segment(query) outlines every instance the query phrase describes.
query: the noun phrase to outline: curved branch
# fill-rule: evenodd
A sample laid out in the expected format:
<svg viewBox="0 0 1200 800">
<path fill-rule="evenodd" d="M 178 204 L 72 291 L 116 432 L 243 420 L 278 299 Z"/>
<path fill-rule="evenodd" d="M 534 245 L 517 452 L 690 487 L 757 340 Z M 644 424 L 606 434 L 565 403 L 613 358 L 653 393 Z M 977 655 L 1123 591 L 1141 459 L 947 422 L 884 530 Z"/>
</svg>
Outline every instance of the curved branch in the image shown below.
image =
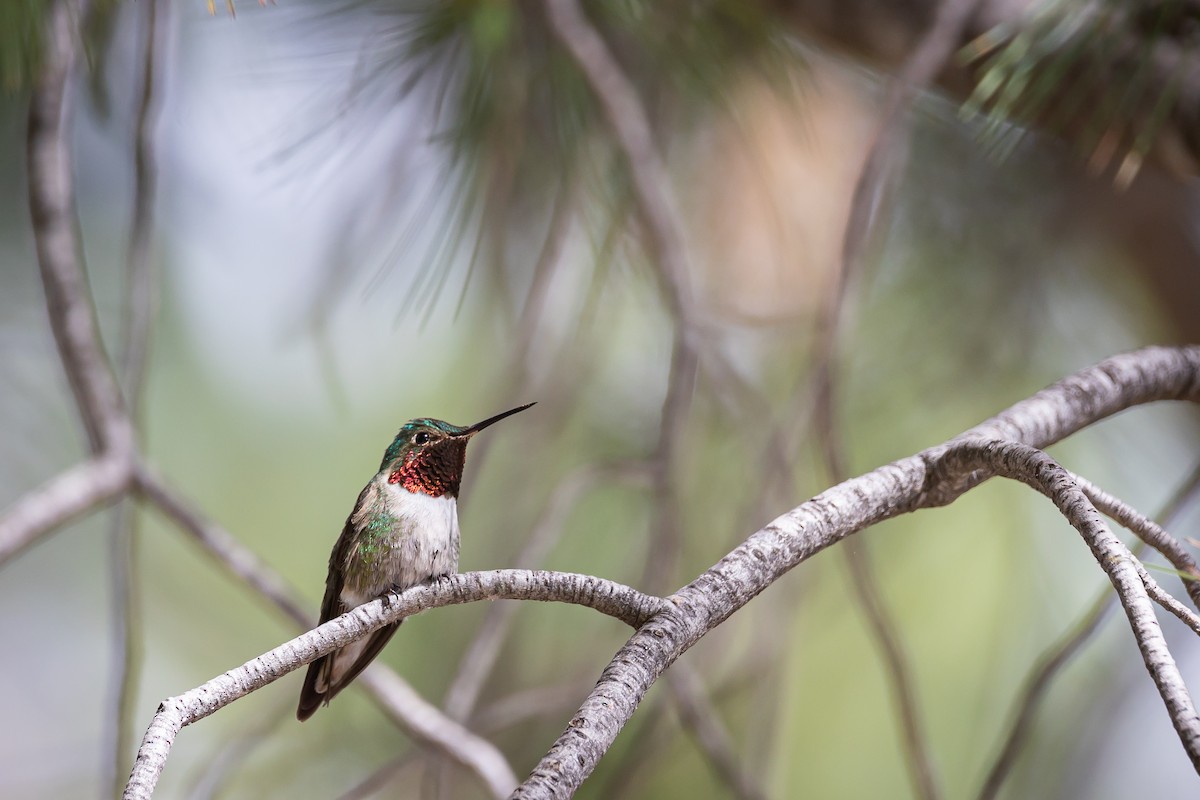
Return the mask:
<svg viewBox="0 0 1200 800">
<path fill-rule="evenodd" d="M 991 800 L 996 797 L 1016 760 L 1032 726 L 1034 716 L 1053 680 L 1092 637 L 1115 599 L 1115 595 L 1106 589 L 1096 597 L 1076 623 L 1039 657 L 1035 666 L 1024 680 L 1014 714 L 1000 750 L 987 774 L 977 796 L 977 800 Z M 1164 527 L 1171 525 L 1181 510 L 1200 488 L 1200 465 L 1198 465 L 1159 512 L 1158 518 Z M 1130 551 L 1138 558 L 1146 546 L 1144 540 Z"/>
<path fill-rule="evenodd" d="M 473 773 L 498 797 L 505 796 L 516 782 L 511 769 L 497 749 L 445 715 L 417 694 L 398 674 L 377 662 L 357 680 L 372 694 L 387 717 L 422 743 L 444 749 L 450 757 Z M 138 474 L 138 489 L 225 568 L 241 581 L 278 608 L 302 630 L 309 630 L 314 622 L 297 601 L 284 579 L 229 533 L 192 510 L 169 485 L 148 468 L 140 467 Z"/>
<path fill-rule="evenodd" d="M 1077 484 L 1099 510 L 1128 529 L 1165 557 L 1183 576 L 1183 584 L 1193 603 L 1200 609 L 1200 568 L 1182 543 L 1172 536 L 1161 526 L 1121 500 L 1078 475 L 1072 475 Z"/>
<path fill-rule="evenodd" d="M 568 798 L 592 771 L 657 677 L 691 646 L 789 570 L 838 541 L 870 525 L 914 510 L 947 504 L 984 478 L 974 473 L 959 474 L 935 469 L 947 450 L 968 438 L 1003 438 L 1043 447 L 1103 418 L 1138 404 L 1167 399 L 1200 400 L 1200 346 L 1176 348 L 1149 348 L 1113 357 L 1054 384 L 945 444 L 892 463 L 828 489 L 762 528 L 687 586 L 671 596 L 672 604 L 635 633 L 604 670 L 597 684 L 563 732 L 514 796 Z"/>
<path fill-rule="evenodd" d="M 699 326 L 690 283 L 694 270 L 689 259 L 683 223 L 672 193 L 666 165 L 657 148 L 647 113 L 633 84 L 577 0 L 545 0 L 546 13 L 555 34 L 581 70 L 628 165 L 633 194 L 664 299 L 676 324 L 659 436 L 652 460 L 655 493 L 659 496 L 643 579 L 653 590 L 671 578 L 683 542 L 672 477 L 681 438 L 686 428 L 699 369 Z"/>
<path fill-rule="evenodd" d="M 133 440 L 132 427 L 124 411 L 120 392 L 101 344 L 82 263 L 74 204 L 74 187 L 68 135 L 72 106 L 69 82 L 80 46 L 73 23 L 81 10 L 68 0 L 59 0 L 50 7 L 46 28 L 46 48 L 43 66 L 31 98 L 27 137 L 29 207 L 52 331 L 93 452 L 113 450 L 128 451 Z"/>
<path fill-rule="evenodd" d="M 605 118 L 629 167 L 635 201 L 644 224 L 652 255 L 660 268 L 658 274 L 663 292 L 673 314 L 687 330 L 694 326 L 694 311 L 691 300 L 689 278 L 694 273 L 688 261 L 684 228 L 679 212 L 668 189 L 669 183 L 666 167 L 657 149 L 648 117 L 635 88 L 599 33 L 588 19 L 578 0 L 546 0 L 545 7 L 552 30 L 575 61 L 600 104 Z"/>
<path fill-rule="evenodd" d="M 1073 480 L 1071 474 L 1041 450 L 1021 443 L 993 440 L 960 443 L 945 454 L 940 467 L 961 473 L 982 468 L 994 474 L 1020 481 L 1046 495 L 1078 531 L 1117 591 L 1146 666 L 1164 702 L 1182 743 L 1195 768 L 1200 772 L 1200 719 L 1164 637 L 1154 612 L 1151 594 L 1173 613 L 1186 615 L 1188 624 L 1200 627 L 1200 623 L 1176 601 L 1161 591 L 1121 541 L 1112 533 L 1086 495 Z"/>
<path fill-rule="evenodd" d="M 381 627 L 427 609 L 484 600 L 517 599 L 565 602 L 586 606 L 636 627 L 671 606 L 669 601 L 647 595 L 623 585 L 592 576 L 545 571 L 501 570 L 458 574 L 432 584 L 425 584 L 369 602 L 181 695 L 164 700 L 146 732 L 123 797 L 127 800 L 150 798 L 179 730 L 327 653 L 358 640 Z"/>
<path fill-rule="evenodd" d="M 207 520 L 190 506 L 157 472 L 147 465 L 139 464 L 136 473 L 136 489 L 151 504 L 156 507 L 246 585 L 268 600 L 302 628 L 308 629 L 314 621 L 297 601 L 282 577 L 262 562 L 258 556 L 222 527 Z"/>
<path fill-rule="evenodd" d="M 668 674 L 667 682 L 677 706 L 683 724 L 692 730 L 694 735 L 716 774 L 730 789 L 733 796 L 739 800 L 765 800 L 766 795 L 753 776 L 737 760 L 736 751 L 698 676 L 682 662 Z"/>
<path fill-rule="evenodd" d="M 419 742 L 434 747 L 480 778 L 493 797 L 502 798 L 509 794 L 517 782 L 516 775 L 498 748 L 448 716 L 413 689 L 411 685 L 396 672 L 382 663 L 376 662 L 357 678 L 358 682 L 383 701 L 383 709 Z"/>
</svg>

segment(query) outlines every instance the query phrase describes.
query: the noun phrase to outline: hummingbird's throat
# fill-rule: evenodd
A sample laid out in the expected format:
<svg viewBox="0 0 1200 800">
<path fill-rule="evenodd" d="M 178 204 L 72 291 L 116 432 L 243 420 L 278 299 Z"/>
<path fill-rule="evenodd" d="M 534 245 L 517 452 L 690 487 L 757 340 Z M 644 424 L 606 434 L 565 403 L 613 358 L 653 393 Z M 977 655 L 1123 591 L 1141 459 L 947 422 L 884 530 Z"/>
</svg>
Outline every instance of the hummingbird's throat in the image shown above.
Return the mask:
<svg viewBox="0 0 1200 800">
<path fill-rule="evenodd" d="M 452 442 L 440 447 L 433 447 L 421 452 L 412 454 L 400 461 L 389 475 L 388 480 L 389 484 L 399 484 L 410 493 L 420 493 L 435 497 L 449 496 L 457 497 L 460 486 L 465 457 L 465 443 Z"/>
</svg>

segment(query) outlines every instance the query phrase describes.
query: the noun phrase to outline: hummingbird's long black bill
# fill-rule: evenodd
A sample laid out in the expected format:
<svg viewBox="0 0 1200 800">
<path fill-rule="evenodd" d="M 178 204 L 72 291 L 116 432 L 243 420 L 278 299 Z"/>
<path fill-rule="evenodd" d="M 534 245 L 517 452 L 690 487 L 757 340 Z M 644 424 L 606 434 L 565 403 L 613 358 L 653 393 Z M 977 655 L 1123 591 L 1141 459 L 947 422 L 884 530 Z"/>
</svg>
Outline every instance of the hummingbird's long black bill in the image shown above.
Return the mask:
<svg viewBox="0 0 1200 800">
<path fill-rule="evenodd" d="M 470 436 L 505 418 L 527 409 L 536 404 L 536 402 L 534 402 L 506 411 L 466 428 L 460 436 Z"/>
</svg>

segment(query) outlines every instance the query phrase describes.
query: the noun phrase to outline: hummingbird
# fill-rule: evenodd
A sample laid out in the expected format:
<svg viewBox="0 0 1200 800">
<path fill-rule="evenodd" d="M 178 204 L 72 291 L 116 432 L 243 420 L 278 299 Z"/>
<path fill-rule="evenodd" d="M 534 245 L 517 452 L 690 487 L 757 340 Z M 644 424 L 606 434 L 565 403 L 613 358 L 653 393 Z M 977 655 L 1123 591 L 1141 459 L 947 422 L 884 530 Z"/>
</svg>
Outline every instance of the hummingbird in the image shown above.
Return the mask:
<svg viewBox="0 0 1200 800">
<path fill-rule="evenodd" d="M 384 454 L 379 470 L 362 491 L 331 552 L 320 620 L 322 624 L 390 591 L 398 591 L 457 572 L 460 544 L 457 503 L 468 441 L 476 434 L 500 420 L 533 406 L 531 402 L 463 428 L 431 417 L 414 419 L 402 426 Z M 380 653 L 401 623 L 397 622 L 374 631 L 371 635 L 310 662 L 296 712 L 302 722 L 349 684 Z"/>
</svg>

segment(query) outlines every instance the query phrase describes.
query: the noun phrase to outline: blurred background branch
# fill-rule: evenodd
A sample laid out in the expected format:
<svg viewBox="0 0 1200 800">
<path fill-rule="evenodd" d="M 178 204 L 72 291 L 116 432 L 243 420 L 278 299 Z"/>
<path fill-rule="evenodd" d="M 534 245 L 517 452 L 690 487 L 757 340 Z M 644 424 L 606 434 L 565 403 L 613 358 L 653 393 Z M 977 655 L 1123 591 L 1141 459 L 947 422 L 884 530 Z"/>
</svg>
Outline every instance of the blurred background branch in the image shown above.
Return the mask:
<svg viewBox="0 0 1200 800">
<path fill-rule="evenodd" d="M 157 0 L 145 1 L 142 24 L 143 39 L 139 80 L 140 94 L 136 112 L 133 153 L 134 191 L 126 265 L 126 307 L 123 316 L 122 346 L 118 358 L 120 388 L 135 428 L 140 416 L 154 315 L 159 301 L 156 274 L 151 261 L 154 210 L 157 196 L 156 127 L 159 99 L 155 80 L 163 81 L 163 67 L 155 61 L 162 58 L 169 23 L 167 9 L 159 10 Z M 117 505 L 112 518 L 110 566 L 113 602 L 110 685 L 107 694 L 107 718 L 114 721 L 107 733 L 106 783 L 112 787 L 112 796 L 118 796 L 124 784 L 126 766 L 132 762 L 132 744 L 135 735 L 134 706 L 141 668 L 142 641 L 136 554 L 137 519 L 133 504 L 126 500 Z"/>
</svg>

